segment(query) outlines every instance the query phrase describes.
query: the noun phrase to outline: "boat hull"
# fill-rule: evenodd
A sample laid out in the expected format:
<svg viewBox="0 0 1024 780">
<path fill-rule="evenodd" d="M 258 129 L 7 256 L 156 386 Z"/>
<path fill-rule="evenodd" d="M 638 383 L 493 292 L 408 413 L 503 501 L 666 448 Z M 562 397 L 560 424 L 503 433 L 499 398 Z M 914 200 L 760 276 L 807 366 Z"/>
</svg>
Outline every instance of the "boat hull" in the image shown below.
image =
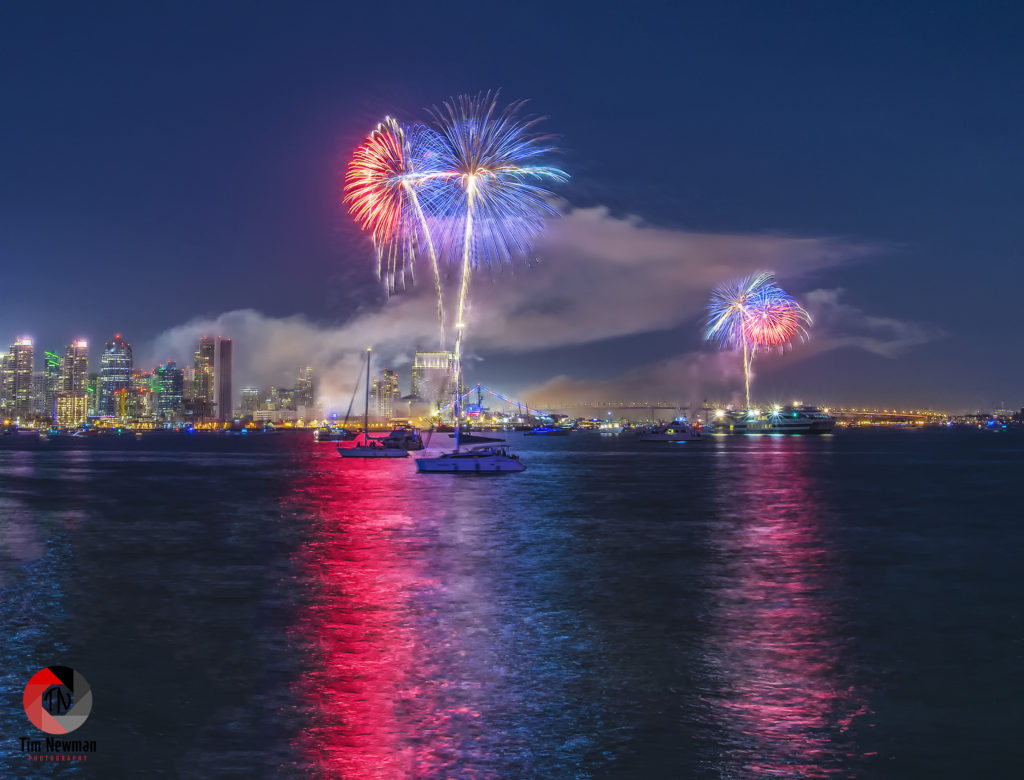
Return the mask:
<svg viewBox="0 0 1024 780">
<path fill-rule="evenodd" d="M 798 434 L 811 434 L 832 433 L 836 427 L 836 420 L 796 420 L 792 423 L 777 423 L 759 420 L 719 424 L 715 426 L 715 433 L 752 434 L 775 433 Z"/>
<path fill-rule="evenodd" d="M 483 457 L 463 458 L 456 456 L 444 456 L 435 458 L 421 458 L 416 461 L 418 473 L 445 473 L 475 475 L 492 475 L 504 473 L 522 472 L 526 470 L 526 466 L 514 458 L 494 457 Z"/>
<path fill-rule="evenodd" d="M 791 434 L 810 435 L 832 433 L 835 427 L 835 421 L 815 421 L 808 424 L 783 426 L 777 425 L 755 423 L 750 425 L 740 423 L 730 426 L 716 426 L 714 433 L 725 434 Z"/>
<path fill-rule="evenodd" d="M 364 447 L 358 446 L 349 448 L 338 448 L 339 455 L 343 458 L 403 458 L 408 457 L 408 451 L 400 449 L 395 449 L 380 447 Z"/>
<path fill-rule="evenodd" d="M 636 437 L 638 441 L 649 442 L 676 442 L 699 441 L 703 440 L 703 436 L 699 434 L 641 434 Z"/>
</svg>

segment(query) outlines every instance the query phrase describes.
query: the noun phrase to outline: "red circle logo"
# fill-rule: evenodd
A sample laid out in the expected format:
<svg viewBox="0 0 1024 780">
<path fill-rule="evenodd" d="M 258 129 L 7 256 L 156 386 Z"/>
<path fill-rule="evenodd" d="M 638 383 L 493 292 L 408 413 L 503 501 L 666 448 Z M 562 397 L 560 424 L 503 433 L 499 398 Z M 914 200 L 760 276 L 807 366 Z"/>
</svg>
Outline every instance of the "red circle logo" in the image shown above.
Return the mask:
<svg viewBox="0 0 1024 780">
<path fill-rule="evenodd" d="M 92 704 L 91 688 L 83 676 L 72 668 L 61 666 L 50 666 L 40 670 L 31 677 L 24 690 L 23 703 L 27 717 L 35 727 L 49 734 L 65 734 L 74 731 L 84 724 L 90 713 Z"/>
</svg>

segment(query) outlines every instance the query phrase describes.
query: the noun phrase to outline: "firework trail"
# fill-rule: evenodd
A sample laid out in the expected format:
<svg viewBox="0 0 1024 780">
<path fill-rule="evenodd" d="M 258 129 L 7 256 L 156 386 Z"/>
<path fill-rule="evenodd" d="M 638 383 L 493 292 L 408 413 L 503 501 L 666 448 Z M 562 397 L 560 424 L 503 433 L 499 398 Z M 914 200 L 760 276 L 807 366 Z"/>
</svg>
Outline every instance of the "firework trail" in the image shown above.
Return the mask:
<svg viewBox="0 0 1024 780">
<path fill-rule="evenodd" d="M 456 370 L 461 375 L 461 349 L 472 268 L 508 261 L 515 252 L 524 253 L 544 228 L 544 218 L 559 213 L 551 202 L 552 194 L 540 185 L 543 181 L 566 182 L 568 175 L 558 168 L 536 164 L 539 157 L 552 151 L 549 137 L 533 131 L 540 118 L 518 116 L 524 102 L 514 102 L 499 111 L 496 92 L 457 96 L 430 110 L 441 142 L 439 156 L 432 175 L 423 180 L 425 209 L 436 226 L 435 234 L 444 255 L 461 263 L 461 278 L 457 314 L 455 351 Z"/>
<path fill-rule="evenodd" d="M 404 283 L 407 273 L 411 276 L 417 249 L 424 244 L 430 257 L 436 288 L 440 343 L 443 350 L 445 339 L 445 323 L 440 269 L 430 229 L 417 191 L 430 179 L 431 166 L 439 157 L 439 137 L 424 125 L 404 125 L 388 116 L 356 150 L 346 172 L 343 200 L 361 227 L 371 234 L 378 258 L 378 274 L 384 281 L 389 294 L 395 289 L 398 276 Z"/>
<path fill-rule="evenodd" d="M 772 273 L 762 272 L 728 282 L 714 289 L 710 300 L 705 338 L 718 344 L 720 348 L 742 350 L 747 408 L 750 408 L 750 370 L 753 358 L 757 352 L 784 346 L 797 339 L 802 340 L 807 337 L 807 328 L 811 323 L 810 315 L 787 293 L 776 284 Z"/>
<path fill-rule="evenodd" d="M 442 350 L 444 346 L 445 319 L 439 257 L 461 265 L 454 354 L 456 381 L 461 388 L 461 358 L 470 280 L 473 268 L 508 262 L 515 253 L 527 253 L 534 239 L 544 230 L 544 218 L 557 215 L 552 195 L 541 183 L 566 181 L 569 175 L 557 168 L 539 164 L 537 159 L 552 151 L 550 137 L 534 131 L 541 118 L 520 116 L 523 100 L 499 109 L 496 92 L 455 97 L 430 110 L 435 127 L 402 124 L 388 117 L 357 149 L 347 171 L 343 199 L 362 228 L 370 232 L 378 255 L 378 272 L 391 293 L 398 277 L 411 276 L 416 254 L 424 246 L 429 254 L 434 272 Z"/>
</svg>

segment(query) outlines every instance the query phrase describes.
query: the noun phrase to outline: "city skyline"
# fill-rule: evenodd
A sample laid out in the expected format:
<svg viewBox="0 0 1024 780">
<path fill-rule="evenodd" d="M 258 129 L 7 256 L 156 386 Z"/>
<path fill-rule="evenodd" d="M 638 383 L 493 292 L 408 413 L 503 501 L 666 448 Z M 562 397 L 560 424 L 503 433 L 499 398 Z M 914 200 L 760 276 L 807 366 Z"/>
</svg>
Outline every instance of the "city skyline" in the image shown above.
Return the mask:
<svg viewBox="0 0 1024 780">
<path fill-rule="evenodd" d="M 124 331 L 147 365 L 190 358 L 165 346 L 214 324 L 248 319 L 252 332 L 235 328 L 236 387 L 284 375 L 286 348 L 274 342 L 266 377 L 253 374 L 249 345 L 279 341 L 298 324 L 315 348 L 309 358 L 341 398 L 359 352 L 370 344 L 392 364 L 435 342 L 428 284 L 387 297 L 376 278 L 373 249 L 341 207 L 340 173 L 352 150 L 385 113 L 407 118 L 451 94 L 502 86 L 504 99 L 530 98 L 529 110 L 550 117 L 571 181 L 557 189 L 567 206 L 529 255 L 474 279 L 467 371 L 491 384 L 525 395 L 636 393 L 651 381 L 690 396 L 732 391 L 736 377 L 700 342 L 701 306 L 711 288 L 734 275 L 770 269 L 815 319 L 809 344 L 756 365 L 755 395 L 963 409 L 1020 404 L 1024 366 L 991 356 L 1012 353 L 1016 322 L 1008 308 L 987 305 L 994 279 L 1013 278 L 1018 253 L 1016 184 L 1024 172 L 1018 145 L 1024 110 L 1006 94 L 1024 73 L 1024 58 L 1013 37 L 1021 9 L 962 9 L 928 4 L 791 11 L 741 3 L 733 7 L 668 7 L 659 31 L 628 20 L 612 39 L 601 12 L 569 15 L 581 34 L 567 46 L 553 24 L 536 24 L 529 13 L 502 21 L 510 35 L 495 44 L 468 37 L 465 52 L 474 73 L 429 56 L 439 22 L 424 11 L 413 14 L 424 33 L 367 80 L 361 73 L 374 42 L 354 39 L 341 48 L 327 31 L 368 11 L 312 10 L 282 27 L 267 9 L 205 9 L 203 19 L 224 35 L 208 36 L 195 8 L 127 8 L 102 20 L 74 8 L 50 15 L 13 9 L 2 56 L 24 76 L 12 81 L 8 105 L 19 121 L 0 128 L 6 175 L 0 194 L 0 256 L 7 258 L 10 288 L 40 293 L 14 296 L 0 313 L 0 333 L 28 333 L 52 348 L 79 333 L 95 344 Z M 105 279 L 118 278 L 118 291 L 97 308 L 92 291 Z M 43 294 L 39 267 L 62 280 Z M 949 39 L 962 43 L 955 61 L 943 56 Z M 598 54 L 610 46 L 621 52 L 613 64 Z M 99 61 L 96 47 L 123 55 Z M 482 23 L 499 12 L 482 8 Z"/>
<path fill-rule="evenodd" d="M 585 408 L 595 406 L 635 405 L 639 408 L 654 405 L 672 404 L 680 408 L 695 408 L 712 397 L 718 405 L 743 406 L 737 400 L 740 394 L 736 387 L 727 384 L 725 392 L 706 393 L 701 400 L 681 386 L 677 392 L 644 394 L 634 392 L 614 393 L 618 389 L 614 383 L 606 383 L 607 392 L 603 395 L 588 393 L 574 395 L 573 384 L 555 385 L 543 395 L 521 395 L 529 403 L 535 403 L 538 407 L 563 408 Z M 406 396 L 417 398 L 435 407 L 443 402 L 441 395 L 447 396 L 449 381 L 441 382 L 442 393 L 417 389 L 417 370 L 423 376 L 433 372 L 448 373 L 436 361 L 443 356 L 450 361 L 451 352 L 415 351 L 415 358 L 393 363 L 397 370 L 389 368 L 375 369 L 372 379 L 372 403 L 378 408 L 377 382 L 386 374 L 393 375 L 391 382 L 397 387 L 395 400 Z M 259 382 L 243 381 L 226 390 L 234 413 L 245 409 L 245 391 L 257 390 L 261 393 L 283 389 L 301 394 L 312 407 L 312 376 L 318 376 L 317 385 L 324 379 L 298 356 L 292 355 L 294 367 L 278 373 L 283 379 Z M 953 414 L 1021 409 L 1020 402 L 1003 398 L 972 407 L 941 406 L 928 404 L 898 403 L 892 400 L 880 402 L 854 401 L 836 401 L 826 398 L 814 398 L 816 404 L 845 410 L 924 409 Z M 97 382 L 97 415 L 101 416 L 99 409 L 109 410 L 112 402 L 103 392 L 105 359 L 109 357 L 111 345 L 121 342 L 128 350 L 130 368 L 132 349 L 118 332 L 93 359 L 88 349 L 90 339 L 73 339 L 70 346 L 85 345 L 86 375 Z M 28 347 L 30 382 L 40 383 L 60 367 L 60 355 L 48 350 L 33 356 L 35 339 L 23 335 L 13 338 L 10 349 Z M 193 372 L 202 373 L 199 368 L 204 342 L 211 355 L 227 342 L 229 359 L 232 352 L 233 338 L 201 336 L 196 339 L 200 348 L 194 351 L 191 358 L 184 361 Z M 756 407 L 809 398 L 803 392 L 755 391 Z M 213 380 L 211 371 L 210 376 L 201 380 L 199 398 L 217 410 L 223 405 L 222 391 Z M 157 376 L 160 371 L 169 368 L 180 371 L 178 360 L 167 359 L 153 365 L 140 363 L 134 366 L 135 375 L 144 370 L 147 377 Z M 345 406 L 341 395 L 321 395 L 318 389 L 316 401 L 325 415 Z M 357 367 L 343 379 L 344 397 L 361 386 L 361 380 L 357 380 L 361 368 Z M 5 362 L 0 368 L 0 376 L 12 380 L 14 375 L 8 371 L 6 362 L 13 357 L 13 353 L 0 355 Z M 3 384 L 0 400 L 6 401 L 18 393 Z M 128 388 L 123 378 L 113 390 Z M 258 355 L 259 343 L 247 345 Z M 38 395 L 45 393 L 39 386 L 31 390 Z M 207 396 L 217 396 L 217 403 L 210 402 Z M 45 401 L 40 401 L 43 411 L 46 407 Z M 467 388 L 476 382 L 466 382 Z M 208 381 L 211 389 L 204 388 Z"/>
</svg>

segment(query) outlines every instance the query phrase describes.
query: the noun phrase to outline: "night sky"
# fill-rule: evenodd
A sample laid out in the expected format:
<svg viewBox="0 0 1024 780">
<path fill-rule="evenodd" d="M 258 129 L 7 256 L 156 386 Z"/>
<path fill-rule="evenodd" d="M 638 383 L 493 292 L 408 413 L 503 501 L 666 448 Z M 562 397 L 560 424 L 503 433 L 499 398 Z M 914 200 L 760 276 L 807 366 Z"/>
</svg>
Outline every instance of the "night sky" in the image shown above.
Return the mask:
<svg viewBox="0 0 1024 780">
<path fill-rule="evenodd" d="M 828 306 L 810 344 L 756 366 L 762 394 L 794 393 L 812 401 L 967 408 L 1024 405 L 1019 316 L 1021 210 L 1024 205 L 1024 56 L 1019 37 L 1024 9 L 1013 3 L 815 3 L 528 4 L 314 4 L 104 4 L 98 8 L 8 3 L 0 17 L 0 255 L 3 271 L 0 340 L 32 334 L 41 352 L 83 335 L 95 344 L 121 331 L 146 358 L 163 359 L 169 328 L 244 308 L 270 320 L 299 316 L 326 335 L 368 313 L 402 311 L 379 290 L 371 248 L 339 203 L 339 176 L 352 149 L 385 113 L 413 120 L 450 95 L 499 87 L 508 99 L 525 97 L 559 139 L 560 163 L 574 179 L 558 189 L 570 212 L 602 214 L 619 227 L 642 225 L 671 233 L 811 239 L 840 248 L 828 260 L 774 269 L 795 297 Z M 708 282 L 690 275 L 665 281 L 681 288 L 678 315 L 629 327 L 643 302 L 601 315 L 625 323 L 618 333 L 510 347 L 481 334 L 469 378 L 519 392 L 561 379 L 600 395 L 635 383 L 642 393 L 644 372 L 704 351 L 698 324 Z M 475 285 L 473 319 L 487 318 L 490 292 L 557 266 L 563 255 L 541 244 L 537 262 Z M 561 277 L 581 279 L 578 294 L 593 297 L 585 257 Z M 656 288 L 660 280 L 640 274 L 637 283 Z M 264 379 L 250 368 L 239 384 Z M 569 218 L 554 237 L 574 234 Z"/>
</svg>

